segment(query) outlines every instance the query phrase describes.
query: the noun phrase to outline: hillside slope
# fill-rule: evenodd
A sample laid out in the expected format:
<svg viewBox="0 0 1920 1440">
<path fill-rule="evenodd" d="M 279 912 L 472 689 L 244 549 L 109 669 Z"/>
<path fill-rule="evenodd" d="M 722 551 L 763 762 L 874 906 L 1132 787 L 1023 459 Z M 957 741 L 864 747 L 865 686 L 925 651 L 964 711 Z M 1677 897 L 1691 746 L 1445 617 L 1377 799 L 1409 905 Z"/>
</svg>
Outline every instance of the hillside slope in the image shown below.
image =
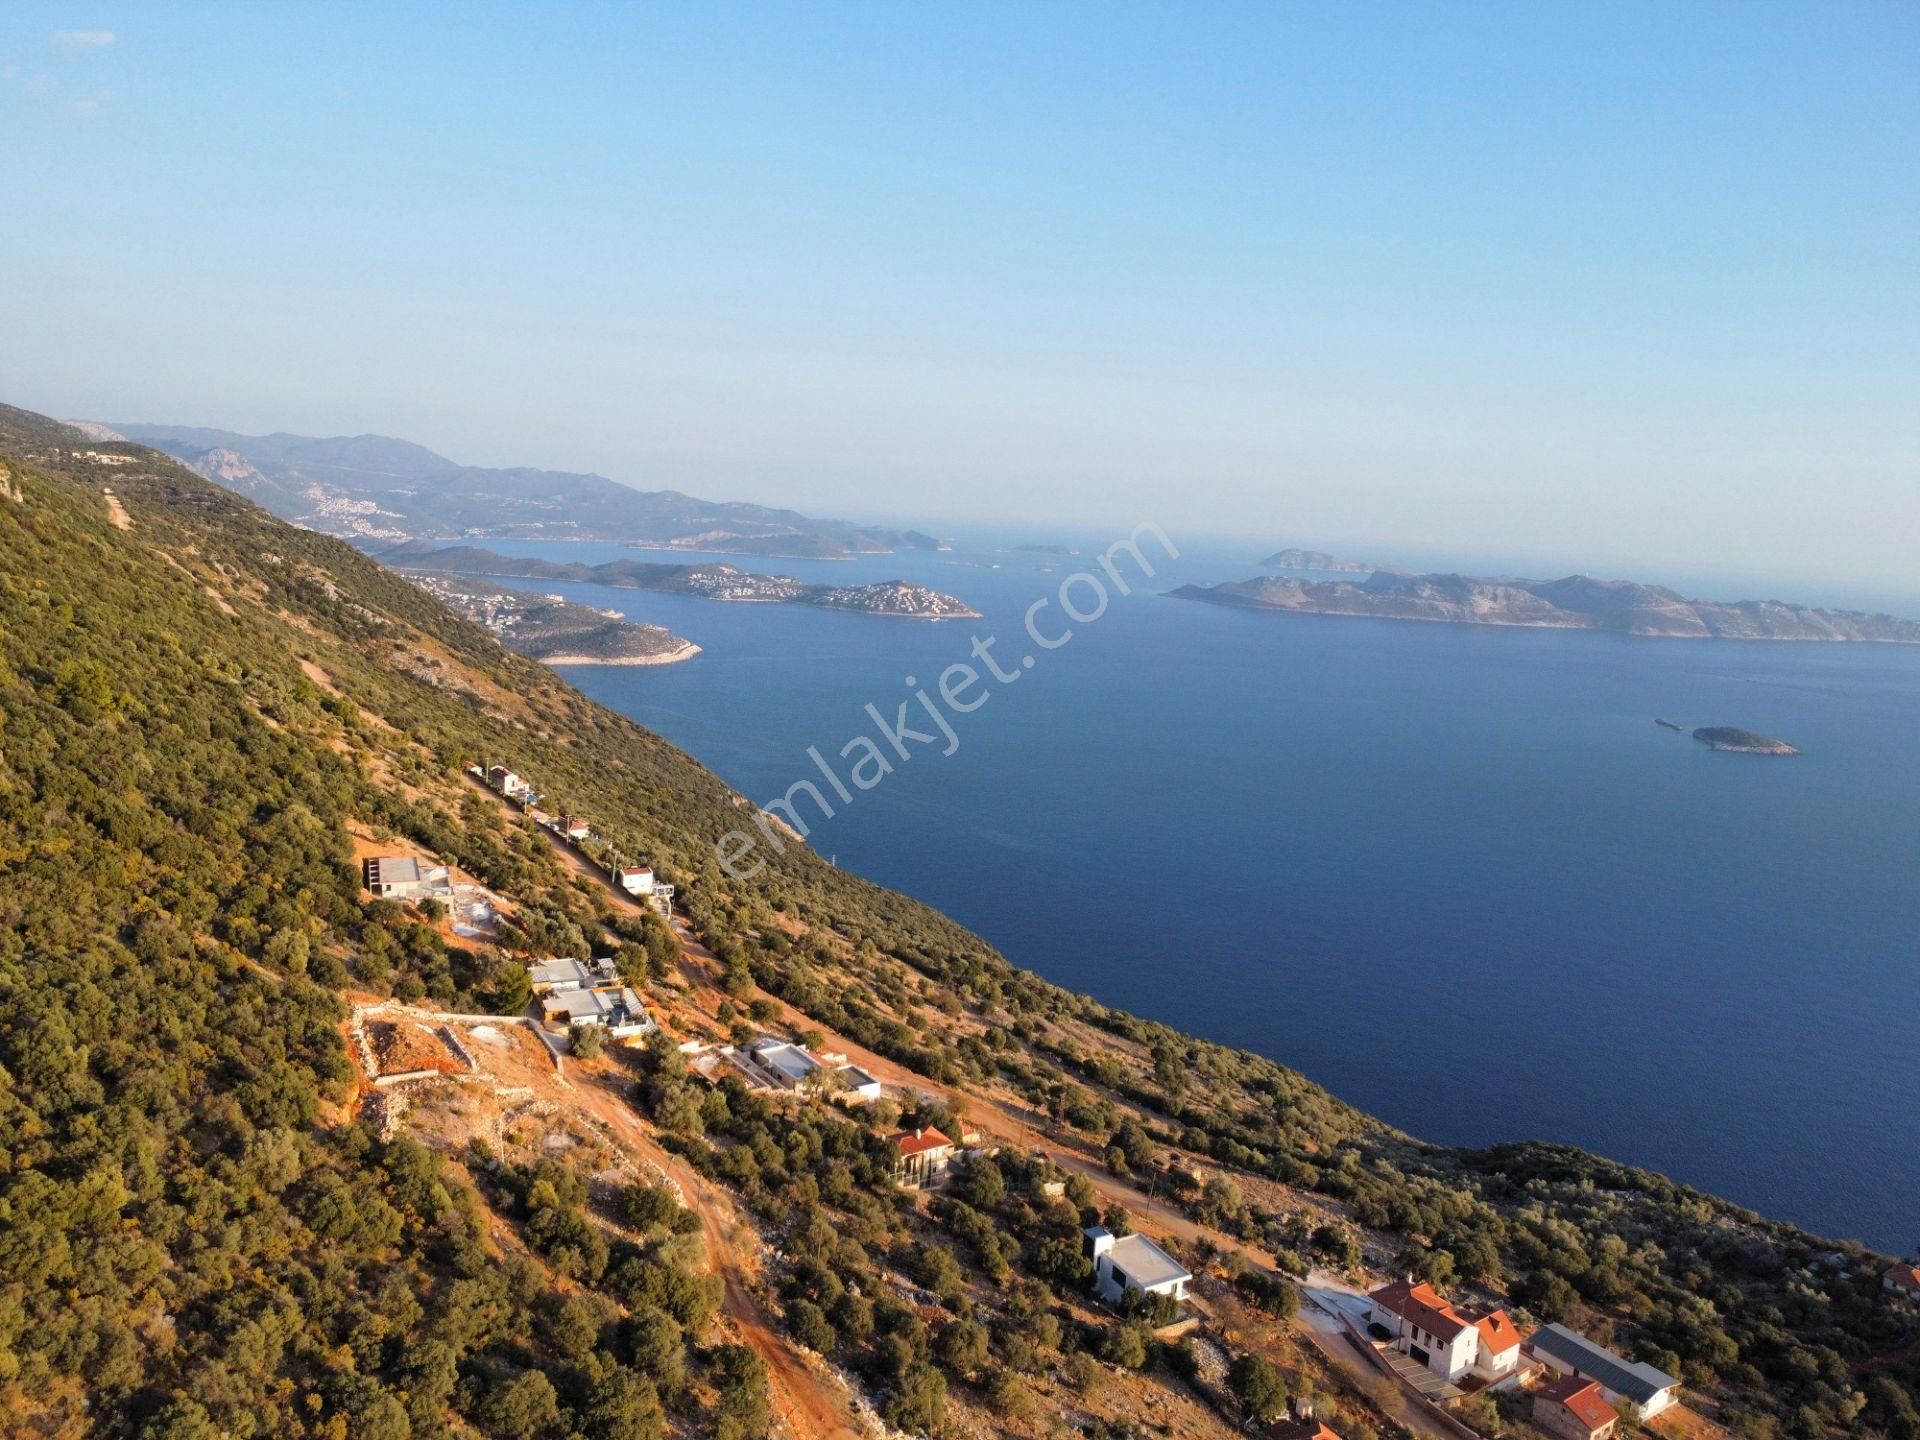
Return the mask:
<svg viewBox="0 0 1920 1440">
<path fill-rule="evenodd" d="M 1028 1132 L 955 1194 L 921 1205 L 891 1188 L 872 1119 L 694 1086 L 666 1052 L 635 1062 L 631 1092 L 663 1143 L 751 1211 L 775 1248 L 779 1307 L 797 1345 L 832 1355 L 903 1429 L 933 1429 L 942 1413 L 1029 1436 L 1098 1404 L 1087 1364 L 1186 1405 L 1192 1393 L 1137 1326 L 1089 1310 L 1077 1228 L 1159 1176 L 1156 1228 L 1202 1277 L 1215 1334 L 1276 1354 L 1291 1384 L 1335 1394 L 1348 1439 L 1393 1429 L 1392 1410 L 1256 1308 L 1273 1290 L 1235 1285 L 1210 1250 L 1239 1246 L 1288 1270 L 1415 1270 L 1538 1319 L 1564 1319 L 1678 1375 L 1747 1434 L 1915 1434 L 1915 1317 L 1880 1293 L 1881 1257 L 1826 1243 L 1661 1178 L 1561 1147 L 1523 1144 L 1470 1153 L 1425 1146 L 1351 1109 L 1284 1067 L 1117 1012 L 1019 971 L 952 921 L 788 846 L 752 883 L 729 879 L 713 856 L 745 802 L 681 751 L 587 699 L 339 540 L 297 528 L 141 447 L 89 441 L 39 416 L 0 409 L 0 1067 L 0 1433 L 62 1435 L 529 1436 L 757 1433 L 766 1366 L 714 1319 L 721 1298 L 683 1234 L 610 1231 L 607 1196 L 562 1160 L 518 1160 L 484 1146 L 444 1152 L 363 1124 L 342 991 L 473 1013 L 524 1002 L 512 953 L 583 954 L 609 939 L 664 1013 L 705 1014 L 711 1026 L 814 1025 L 932 1092 L 917 1119 Z M 680 969 L 648 956 L 658 934 L 462 775 L 472 760 L 506 760 L 673 884 L 704 947 Z M 441 855 L 513 901 L 496 944 L 461 943 L 427 913 L 365 899 L 352 863 L 356 834 Z M 1064 1202 L 1040 1185 L 1061 1164 L 1076 1178 Z"/>
</svg>

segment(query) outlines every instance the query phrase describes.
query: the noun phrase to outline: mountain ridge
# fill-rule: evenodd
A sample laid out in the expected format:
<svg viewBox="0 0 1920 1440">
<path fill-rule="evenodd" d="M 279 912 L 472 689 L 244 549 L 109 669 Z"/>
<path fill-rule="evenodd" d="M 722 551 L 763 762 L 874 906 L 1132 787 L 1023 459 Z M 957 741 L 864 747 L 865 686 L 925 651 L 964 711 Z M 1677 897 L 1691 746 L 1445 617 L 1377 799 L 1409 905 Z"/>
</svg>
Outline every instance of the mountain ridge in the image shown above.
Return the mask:
<svg viewBox="0 0 1920 1440">
<path fill-rule="evenodd" d="M 593 540 L 668 548 L 703 549 L 799 558 L 835 558 L 907 548 L 936 548 L 938 541 L 919 532 L 816 519 L 793 510 L 742 502 L 711 502 L 674 489 L 644 491 L 590 472 L 464 465 L 415 442 L 374 434 L 312 438 L 283 431 L 253 436 L 211 427 L 118 422 L 100 428 L 163 451 L 206 477 L 257 500 L 282 517 L 337 535 L 387 540 L 478 537 Z"/>
</svg>

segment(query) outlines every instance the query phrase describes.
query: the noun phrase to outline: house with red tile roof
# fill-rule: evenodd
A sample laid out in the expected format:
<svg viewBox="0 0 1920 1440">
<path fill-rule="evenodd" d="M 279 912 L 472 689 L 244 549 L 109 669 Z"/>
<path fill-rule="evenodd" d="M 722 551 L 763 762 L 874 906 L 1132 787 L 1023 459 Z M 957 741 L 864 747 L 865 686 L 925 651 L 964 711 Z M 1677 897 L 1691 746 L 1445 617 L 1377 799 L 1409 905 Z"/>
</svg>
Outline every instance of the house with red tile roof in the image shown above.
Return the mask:
<svg viewBox="0 0 1920 1440">
<path fill-rule="evenodd" d="M 1466 1314 L 1478 1333 L 1478 1345 L 1473 1367 L 1475 1374 L 1489 1381 L 1499 1380 L 1513 1372 L 1521 1356 L 1522 1336 L 1507 1313 L 1500 1308 Z"/>
<path fill-rule="evenodd" d="M 1427 1284 L 1406 1279 L 1377 1289 L 1368 1296 L 1370 1321 L 1391 1333 L 1393 1346 L 1451 1382 L 1471 1373 L 1491 1382 L 1511 1374 L 1520 1358 L 1522 1337 L 1504 1310 L 1495 1309 L 1462 1313 Z"/>
<path fill-rule="evenodd" d="M 896 1175 L 902 1184 L 911 1188 L 924 1188 L 936 1185 L 943 1179 L 955 1153 L 955 1143 L 936 1127 L 923 1127 L 897 1133 L 890 1140 L 896 1156 Z"/>
<path fill-rule="evenodd" d="M 1602 1387 L 1596 1382 L 1569 1375 L 1542 1386 L 1533 1394 L 1532 1419 L 1536 1425 L 1563 1440 L 1609 1440 L 1617 1428 L 1619 1415 L 1606 1399 Z"/>
<path fill-rule="evenodd" d="M 1888 1268 L 1882 1275 L 1882 1288 L 1887 1292 L 1911 1300 L 1920 1298 L 1920 1264 L 1913 1261 L 1903 1261 Z"/>
</svg>

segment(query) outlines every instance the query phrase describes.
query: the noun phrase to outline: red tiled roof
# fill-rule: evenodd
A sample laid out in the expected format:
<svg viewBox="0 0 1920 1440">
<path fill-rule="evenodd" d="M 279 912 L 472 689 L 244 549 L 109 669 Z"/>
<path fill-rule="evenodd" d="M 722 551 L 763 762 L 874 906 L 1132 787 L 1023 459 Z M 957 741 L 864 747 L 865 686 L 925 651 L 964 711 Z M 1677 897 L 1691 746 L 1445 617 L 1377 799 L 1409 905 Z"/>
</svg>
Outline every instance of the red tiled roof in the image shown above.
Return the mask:
<svg viewBox="0 0 1920 1440">
<path fill-rule="evenodd" d="M 1520 1345 L 1522 1337 L 1505 1311 L 1497 1309 L 1474 1318 L 1473 1322 L 1480 1335 L 1481 1347 L 1492 1354 L 1501 1354 Z"/>
<path fill-rule="evenodd" d="M 1269 1440 L 1341 1440 L 1340 1436 L 1325 1424 L 1313 1419 L 1300 1420 L 1283 1420 L 1272 1422 L 1265 1428 Z"/>
<path fill-rule="evenodd" d="M 1580 1379 L 1576 1376 L 1568 1376 L 1544 1386 L 1537 1392 L 1539 1396 L 1556 1402 L 1564 1407 L 1591 1431 L 1595 1431 L 1618 1419 L 1618 1413 L 1606 1402 L 1599 1383 Z"/>
<path fill-rule="evenodd" d="M 1920 1265 L 1912 1262 L 1901 1262 L 1890 1267 L 1884 1274 L 1884 1280 L 1898 1288 L 1920 1293 Z"/>
<path fill-rule="evenodd" d="M 955 1143 L 936 1128 L 928 1127 L 917 1131 L 903 1131 L 892 1137 L 892 1143 L 903 1158 L 921 1154 L 942 1148 L 950 1147 Z"/>
<path fill-rule="evenodd" d="M 1434 1335 L 1450 1342 L 1470 1326 L 1429 1284 L 1401 1280 L 1370 1293 L 1369 1300 Z"/>
</svg>

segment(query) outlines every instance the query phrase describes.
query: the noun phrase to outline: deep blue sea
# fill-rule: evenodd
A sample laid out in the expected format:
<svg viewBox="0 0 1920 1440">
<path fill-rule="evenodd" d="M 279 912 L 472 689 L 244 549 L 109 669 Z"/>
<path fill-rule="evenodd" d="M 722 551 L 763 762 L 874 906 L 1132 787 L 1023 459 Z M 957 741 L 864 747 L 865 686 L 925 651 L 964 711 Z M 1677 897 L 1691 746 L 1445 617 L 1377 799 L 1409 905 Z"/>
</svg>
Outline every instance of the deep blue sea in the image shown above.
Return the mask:
<svg viewBox="0 0 1920 1440">
<path fill-rule="evenodd" d="M 1565 1141 L 1656 1169 L 1824 1233 L 1906 1253 L 1920 1234 L 1920 649 L 1677 641 L 1248 613 L 1162 597 L 1174 583 L 1246 577 L 1261 549 L 1194 549 L 1049 652 L 1026 639 L 1021 615 L 1088 560 L 1003 550 L 983 541 L 962 551 L 831 562 L 734 560 L 811 579 L 919 578 L 966 599 L 983 620 L 935 624 L 564 585 L 545 587 L 675 629 L 706 652 L 671 668 L 571 668 L 572 683 L 684 747 L 757 802 L 776 797 L 861 733 L 880 739 L 864 705 L 893 717 L 908 674 L 927 685 L 985 635 L 1003 667 L 1036 662 L 956 725 L 960 746 L 950 757 L 925 748 L 812 832 L 821 854 L 953 914 L 1023 967 L 1127 1009 L 1277 1059 L 1423 1139 L 1463 1145 L 1532 1137 Z M 1717 754 L 1652 722 L 1657 714 L 1687 725 L 1740 724 L 1800 745 L 1792 761 Z M 587 561 L 634 554 L 611 547 L 489 544 Z M 1050 638 L 1062 625 L 1057 599 L 1040 617 Z"/>
</svg>

